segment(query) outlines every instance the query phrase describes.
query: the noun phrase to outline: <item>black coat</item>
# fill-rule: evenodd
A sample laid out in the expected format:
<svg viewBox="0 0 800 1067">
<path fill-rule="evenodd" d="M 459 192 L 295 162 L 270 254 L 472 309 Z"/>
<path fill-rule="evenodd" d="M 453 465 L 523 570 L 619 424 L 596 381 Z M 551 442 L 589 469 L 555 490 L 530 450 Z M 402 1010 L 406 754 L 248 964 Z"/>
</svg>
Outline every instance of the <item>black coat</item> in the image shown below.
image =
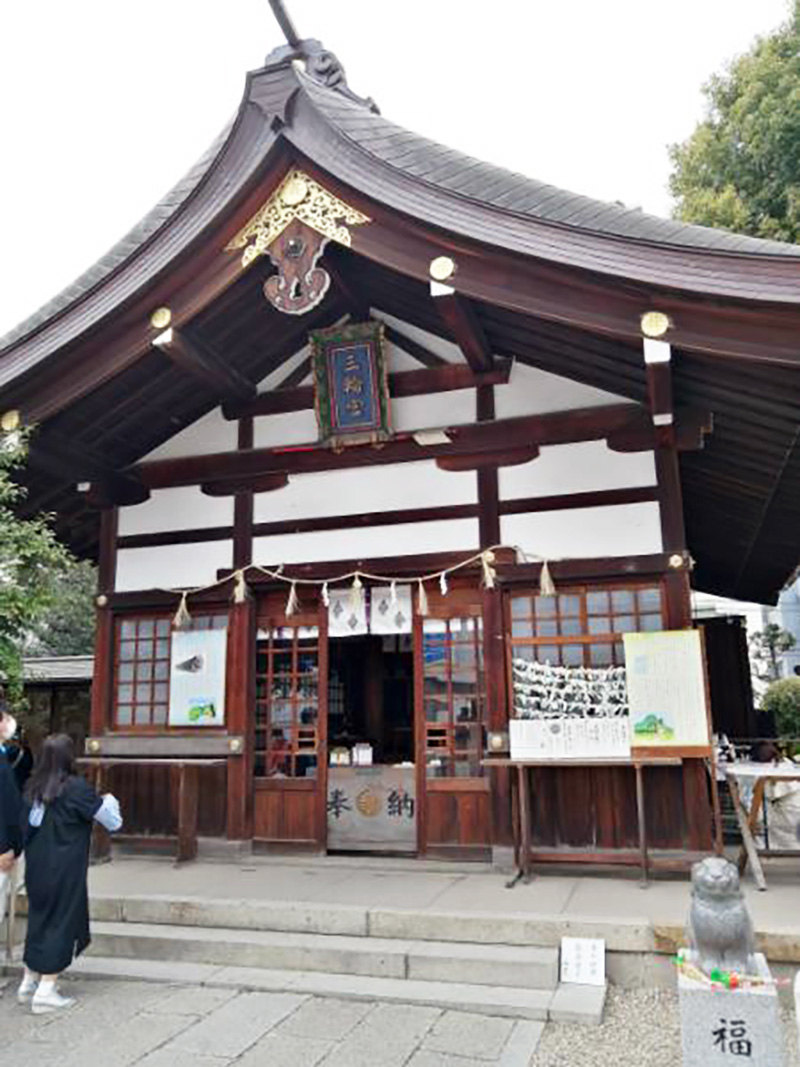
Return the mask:
<svg viewBox="0 0 800 1067">
<path fill-rule="evenodd" d="M 13 771 L 4 752 L 0 750 L 0 855 L 12 850 L 18 855 L 22 850 L 23 839 L 22 830 L 22 802 Z"/>
<path fill-rule="evenodd" d="M 6 755 L 15 777 L 20 794 L 22 794 L 33 767 L 33 755 L 28 747 L 14 742 L 6 745 Z"/>
<path fill-rule="evenodd" d="M 28 901 L 28 923 L 23 961 L 32 971 L 54 975 L 65 969 L 90 943 L 87 876 L 93 819 L 103 800 L 86 781 L 78 777 L 70 777 L 58 799 L 46 806 L 42 824 L 39 828 L 28 827 L 25 849 L 26 869 L 25 878 Z"/>
</svg>

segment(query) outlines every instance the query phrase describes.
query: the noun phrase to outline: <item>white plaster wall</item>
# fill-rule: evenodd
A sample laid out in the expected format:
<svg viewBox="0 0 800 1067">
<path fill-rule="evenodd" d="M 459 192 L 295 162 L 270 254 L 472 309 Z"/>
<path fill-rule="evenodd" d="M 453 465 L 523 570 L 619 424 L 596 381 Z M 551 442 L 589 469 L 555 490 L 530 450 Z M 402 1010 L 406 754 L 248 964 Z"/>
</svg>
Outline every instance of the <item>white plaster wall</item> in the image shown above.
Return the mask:
<svg viewBox="0 0 800 1067">
<path fill-rule="evenodd" d="M 153 460 L 208 454 L 236 449 L 238 438 L 237 422 L 225 420 L 219 406 L 178 433 L 143 458 L 148 461 Z"/>
<path fill-rule="evenodd" d="M 157 589 L 178 589 L 210 584 L 216 580 L 218 568 L 231 568 L 233 557 L 233 544 L 231 539 L 211 542 L 118 550 L 115 590 L 121 592 Z"/>
<path fill-rule="evenodd" d="M 662 552 L 659 510 L 657 502 L 642 503 L 559 511 L 501 516 L 501 539 L 503 544 L 519 547 L 532 556 L 543 556 L 549 559 L 566 559 L 647 554 Z"/>
<path fill-rule="evenodd" d="M 408 337 L 429 349 L 432 353 L 452 363 L 466 363 L 458 346 L 454 343 L 418 328 L 379 309 L 371 309 L 374 317 L 393 327 Z M 420 368 L 418 362 L 415 367 Z"/>
<path fill-rule="evenodd" d="M 477 503 L 477 479 L 474 472 L 448 472 L 440 470 L 432 459 L 416 463 L 393 464 L 369 468 L 356 468 L 291 476 L 288 486 L 276 491 L 254 495 L 254 521 L 261 522 L 386 511 L 423 507 Z"/>
<path fill-rule="evenodd" d="M 627 402 L 626 398 L 514 361 L 509 379 L 505 385 L 495 386 L 495 409 L 497 418 L 507 418 L 532 414 L 540 414 Z"/>
<path fill-rule="evenodd" d="M 310 347 L 307 343 L 295 353 L 291 355 L 257 384 L 257 392 L 262 393 L 278 387 L 310 354 Z"/>
<path fill-rule="evenodd" d="M 529 463 L 499 469 L 499 485 L 500 499 L 504 500 L 633 487 L 652 486 L 656 484 L 655 466 L 652 452 L 620 453 L 610 450 L 604 440 L 541 447 L 540 456 Z"/>
<path fill-rule="evenodd" d="M 391 400 L 391 426 L 395 432 L 404 433 L 445 426 L 469 424 L 476 420 L 476 392 L 473 388 L 442 393 L 401 398 Z M 259 416 L 254 419 L 254 448 L 269 448 L 300 444 L 315 444 L 319 438 L 319 430 L 315 412 L 311 409 L 266 416 Z"/>
<path fill-rule="evenodd" d="M 442 393 L 391 399 L 391 425 L 396 432 L 410 432 L 422 429 L 438 428 L 473 423 L 476 419 L 476 389 L 462 389 Z"/>
<path fill-rule="evenodd" d="M 316 444 L 319 439 L 318 423 L 313 408 L 300 411 L 254 417 L 253 439 L 255 448 L 269 448 L 300 444 Z"/>
<path fill-rule="evenodd" d="M 377 558 L 449 551 L 477 551 L 479 543 L 478 520 L 467 519 L 403 524 L 378 527 L 346 529 L 254 538 L 253 561 L 266 566 L 298 563 Z"/>
<path fill-rule="evenodd" d="M 149 500 L 139 505 L 119 508 L 119 536 L 232 525 L 234 510 L 233 497 L 211 497 L 203 494 L 198 485 L 154 490 Z"/>
<path fill-rule="evenodd" d="M 423 365 L 417 360 L 398 347 L 391 341 L 385 341 L 385 351 L 387 363 L 387 368 L 389 373 L 399 373 L 423 369 Z"/>
</svg>

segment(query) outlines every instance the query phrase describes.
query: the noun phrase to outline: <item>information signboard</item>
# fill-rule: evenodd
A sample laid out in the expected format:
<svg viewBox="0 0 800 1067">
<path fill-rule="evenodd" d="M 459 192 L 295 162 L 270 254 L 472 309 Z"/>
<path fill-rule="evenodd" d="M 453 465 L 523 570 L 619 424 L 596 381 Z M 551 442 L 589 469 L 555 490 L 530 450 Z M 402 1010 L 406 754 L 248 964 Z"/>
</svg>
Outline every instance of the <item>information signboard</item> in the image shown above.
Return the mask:
<svg viewBox="0 0 800 1067">
<path fill-rule="evenodd" d="M 624 639 L 632 753 L 645 749 L 658 750 L 668 754 L 699 755 L 710 751 L 710 735 L 702 638 L 697 630 L 626 633 Z"/>
</svg>

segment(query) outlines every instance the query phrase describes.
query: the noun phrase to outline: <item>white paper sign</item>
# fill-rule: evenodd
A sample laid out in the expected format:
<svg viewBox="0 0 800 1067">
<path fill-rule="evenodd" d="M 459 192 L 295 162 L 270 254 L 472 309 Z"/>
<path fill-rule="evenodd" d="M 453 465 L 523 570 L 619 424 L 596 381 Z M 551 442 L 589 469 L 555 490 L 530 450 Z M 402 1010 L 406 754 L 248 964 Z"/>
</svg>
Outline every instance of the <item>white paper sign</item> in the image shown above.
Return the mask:
<svg viewBox="0 0 800 1067">
<path fill-rule="evenodd" d="M 329 619 L 328 636 L 331 638 L 363 635 L 368 633 L 365 598 L 363 594 L 354 607 L 351 589 L 331 590 L 329 596 L 328 621 Z"/>
<path fill-rule="evenodd" d="M 546 718 L 514 719 L 509 720 L 510 751 L 512 759 L 529 760 L 558 760 L 625 759 L 630 758 L 631 752 L 629 718 L 625 716 L 602 718 L 584 718 L 572 716 Z"/>
<path fill-rule="evenodd" d="M 605 985 L 605 940 L 601 939 L 562 937 L 561 942 L 560 971 L 560 981 L 564 983 L 590 985 Z"/>
<path fill-rule="evenodd" d="M 173 631 L 171 649 L 169 726 L 216 727 L 223 726 L 225 722 L 225 697 L 227 629 Z"/>
<path fill-rule="evenodd" d="M 413 609 L 411 587 L 407 585 L 397 585 L 395 589 L 395 598 L 391 593 L 391 586 L 383 587 L 375 587 L 370 590 L 370 630 L 372 634 L 382 635 L 395 634 L 410 634 L 412 630 Z"/>
</svg>

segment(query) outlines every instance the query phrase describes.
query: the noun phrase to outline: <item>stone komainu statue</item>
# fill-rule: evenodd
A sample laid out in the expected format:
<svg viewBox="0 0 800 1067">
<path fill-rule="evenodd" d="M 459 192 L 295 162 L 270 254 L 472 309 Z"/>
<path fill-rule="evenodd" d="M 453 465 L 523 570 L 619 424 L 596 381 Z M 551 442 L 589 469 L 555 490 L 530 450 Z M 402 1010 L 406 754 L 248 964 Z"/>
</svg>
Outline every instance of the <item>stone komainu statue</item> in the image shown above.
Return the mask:
<svg viewBox="0 0 800 1067">
<path fill-rule="evenodd" d="M 708 857 L 692 867 L 692 898 L 687 930 L 691 948 L 696 955 L 698 965 L 707 975 L 715 968 L 742 973 L 753 973 L 756 965 L 754 958 L 755 946 L 753 926 L 741 892 L 737 867 L 723 858 Z"/>
</svg>

